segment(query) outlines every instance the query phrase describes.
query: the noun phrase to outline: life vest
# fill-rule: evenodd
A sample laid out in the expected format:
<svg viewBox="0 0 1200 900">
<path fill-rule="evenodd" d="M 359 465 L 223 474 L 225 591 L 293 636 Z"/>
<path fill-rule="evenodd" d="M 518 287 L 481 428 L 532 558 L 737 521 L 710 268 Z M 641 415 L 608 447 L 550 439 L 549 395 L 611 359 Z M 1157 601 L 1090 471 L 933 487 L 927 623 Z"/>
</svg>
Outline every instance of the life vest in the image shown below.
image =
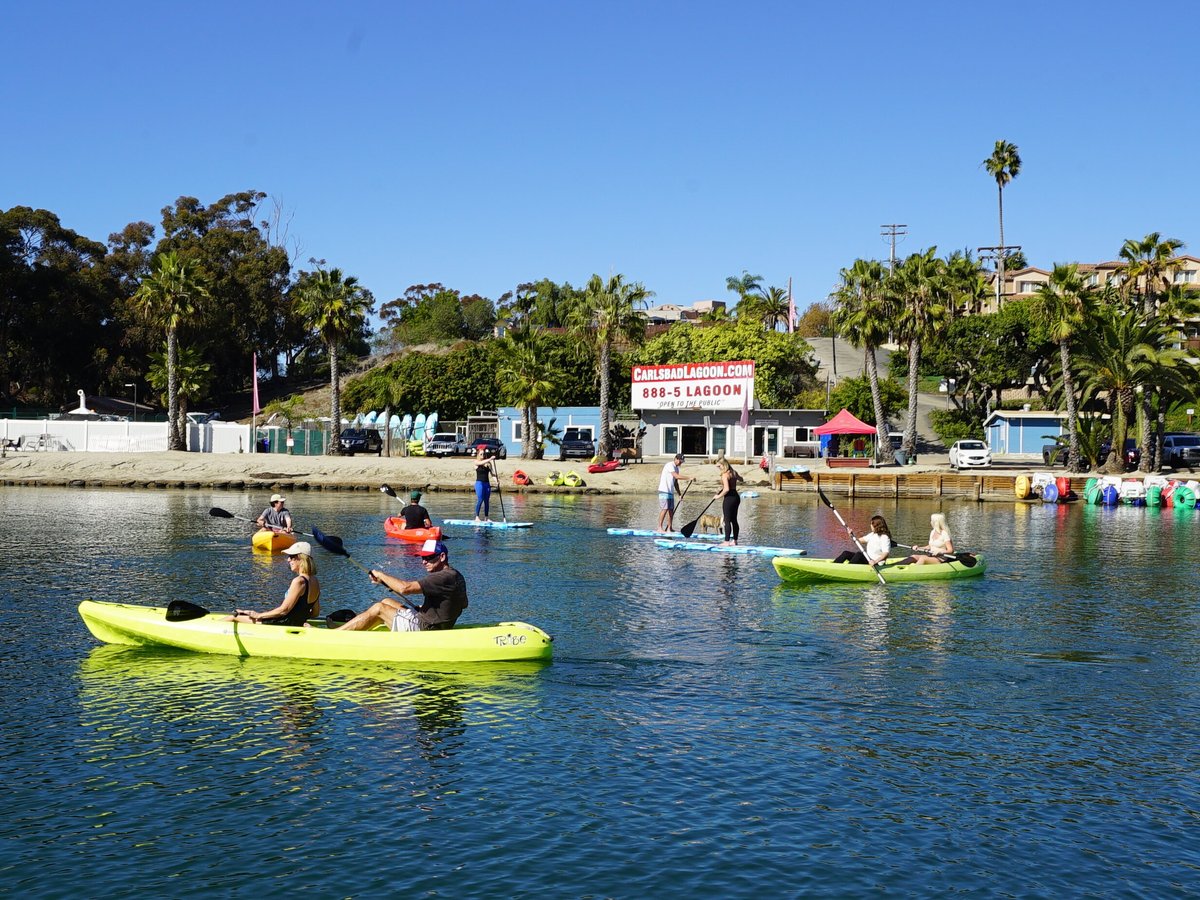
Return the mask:
<svg viewBox="0 0 1200 900">
<path fill-rule="evenodd" d="M 521 470 L 518 469 L 513 473 L 512 478 L 514 484 L 519 486 L 530 485 L 532 482 L 529 476 Z"/>
</svg>

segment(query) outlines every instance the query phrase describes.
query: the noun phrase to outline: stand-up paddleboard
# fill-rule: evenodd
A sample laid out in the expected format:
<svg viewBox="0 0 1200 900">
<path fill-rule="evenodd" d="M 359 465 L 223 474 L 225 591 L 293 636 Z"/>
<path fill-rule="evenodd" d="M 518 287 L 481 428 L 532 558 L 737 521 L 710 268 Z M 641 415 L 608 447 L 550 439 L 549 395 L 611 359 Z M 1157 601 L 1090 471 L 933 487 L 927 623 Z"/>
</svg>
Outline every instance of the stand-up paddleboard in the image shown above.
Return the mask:
<svg viewBox="0 0 1200 900">
<path fill-rule="evenodd" d="M 769 557 L 790 556 L 801 556 L 806 555 L 806 551 L 802 549 L 747 545 L 724 546 L 717 544 L 679 540 L 657 539 L 653 542 L 659 547 L 664 549 L 714 552 L 765 556 Z"/>
<path fill-rule="evenodd" d="M 388 428 L 392 435 L 396 436 L 401 423 L 400 417 L 396 414 L 392 414 L 389 419 L 388 424 Z"/>
<path fill-rule="evenodd" d="M 439 419 L 438 413 L 435 411 L 430 413 L 426 419 L 425 426 L 425 443 L 427 444 L 432 440 L 433 436 L 436 432 L 437 426 Z"/>
<path fill-rule="evenodd" d="M 406 413 L 402 418 L 400 422 L 400 428 L 401 432 L 400 436 L 406 439 L 411 435 L 413 424 L 413 420 L 411 414 Z"/>
<path fill-rule="evenodd" d="M 373 410 L 367 414 L 363 420 L 363 424 L 369 426 L 375 425 L 379 414 Z"/>
<path fill-rule="evenodd" d="M 419 413 L 414 420 L 412 439 L 416 441 L 422 441 L 423 443 L 426 421 L 426 417 L 424 413 Z"/>
<path fill-rule="evenodd" d="M 702 541 L 721 541 L 724 535 L 718 534 L 697 533 L 686 539 L 680 532 L 672 532 L 668 533 L 647 529 L 625 528 L 611 527 L 606 530 L 609 535 L 625 536 L 653 537 L 663 539 Z"/>
<path fill-rule="evenodd" d="M 443 526 L 468 526 L 478 528 L 495 528 L 499 529 L 512 528 L 523 528 L 532 527 L 533 522 L 495 521 L 476 521 L 472 519 L 443 519 Z"/>
</svg>

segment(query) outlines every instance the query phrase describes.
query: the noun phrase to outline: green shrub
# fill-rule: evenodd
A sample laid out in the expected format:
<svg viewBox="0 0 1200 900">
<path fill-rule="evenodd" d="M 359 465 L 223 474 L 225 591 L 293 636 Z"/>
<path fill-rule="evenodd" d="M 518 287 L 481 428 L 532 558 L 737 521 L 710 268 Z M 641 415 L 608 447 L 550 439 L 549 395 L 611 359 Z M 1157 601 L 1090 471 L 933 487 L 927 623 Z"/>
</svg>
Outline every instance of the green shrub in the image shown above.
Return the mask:
<svg viewBox="0 0 1200 900">
<path fill-rule="evenodd" d="M 933 410 L 930 414 L 931 424 L 940 441 L 947 447 L 959 440 L 966 439 L 973 439 L 984 440 L 984 431 L 981 420 L 973 414 L 963 410 L 951 409 L 947 410 Z"/>
</svg>

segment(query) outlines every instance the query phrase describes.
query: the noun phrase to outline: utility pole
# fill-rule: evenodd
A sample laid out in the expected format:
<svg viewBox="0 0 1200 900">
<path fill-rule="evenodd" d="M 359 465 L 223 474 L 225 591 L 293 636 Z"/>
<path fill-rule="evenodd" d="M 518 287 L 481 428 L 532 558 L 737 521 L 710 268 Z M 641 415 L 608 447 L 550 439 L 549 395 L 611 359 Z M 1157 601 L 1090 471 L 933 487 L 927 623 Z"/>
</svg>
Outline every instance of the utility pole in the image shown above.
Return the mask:
<svg viewBox="0 0 1200 900">
<path fill-rule="evenodd" d="M 1022 250 L 1020 245 L 1009 245 L 1007 246 L 979 247 L 980 261 L 994 261 L 996 272 L 995 311 L 998 312 L 1000 308 L 1005 272 L 1005 261 L 1011 253 Z"/>
<path fill-rule="evenodd" d="M 901 230 L 907 228 L 907 224 L 885 224 L 880 226 L 882 230 L 881 235 L 884 239 L 890 242 L 889 266 L 894 272 L 896 261 L 896 250 L 897 238 L 903 239 L 907 235 L 907 231 Z"/>
</svg>

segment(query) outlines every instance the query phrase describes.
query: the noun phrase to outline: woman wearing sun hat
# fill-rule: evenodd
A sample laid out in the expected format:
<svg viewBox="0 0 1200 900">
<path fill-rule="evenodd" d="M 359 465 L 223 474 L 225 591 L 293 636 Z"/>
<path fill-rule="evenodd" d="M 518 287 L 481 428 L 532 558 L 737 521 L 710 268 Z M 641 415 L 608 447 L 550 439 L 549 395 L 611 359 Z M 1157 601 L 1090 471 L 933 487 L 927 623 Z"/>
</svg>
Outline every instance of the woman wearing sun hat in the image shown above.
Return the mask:
<svg viewBox="0 0 1200 900">
<path fill-rule="evenodd" d="M 299 541 L 282 551 L 294 576 L 283 601 L 274 609 L 261 613 L 239 609 L 229 620 L 248 623 L 282 625 L 301 627 L 311 618 L 318 616 L 320 608 L 320 583 L 316 576 L 316 564 L 311 555 L 312 547 L 307 541 Z"/>
<path fill-rule="evenodd" d="M 420 604 L 407 604 L 396 598 L 383 598 L 339 628 L 343 630 L 367 630 L 383 624 L 393 631 L 443 630 L 451 628 L 468 604 L 466 585 L 462 574 L 449 565 L 446 545 L 440 540 L 426 540 L 418 552 L 426 573 L 423 578 L 413 581 L 399 579 L 377 570 L 370 570 L 369 574 L 372 584 L 381 584 L 400 595 L 421 594 L 423 599 Z"/>
</svg>

